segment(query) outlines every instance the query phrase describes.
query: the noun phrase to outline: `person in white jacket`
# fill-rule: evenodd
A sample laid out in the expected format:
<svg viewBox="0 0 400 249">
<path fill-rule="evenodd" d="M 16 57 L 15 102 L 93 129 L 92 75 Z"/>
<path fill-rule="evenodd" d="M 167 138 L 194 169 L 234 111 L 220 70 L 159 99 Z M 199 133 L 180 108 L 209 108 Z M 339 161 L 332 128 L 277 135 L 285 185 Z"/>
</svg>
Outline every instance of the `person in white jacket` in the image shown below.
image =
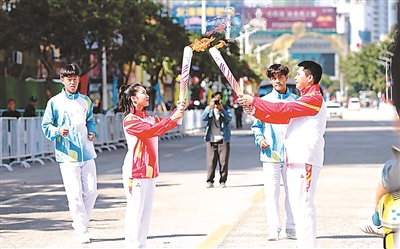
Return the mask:
<svg viewBox="0 0 400 249">
<path fill-rule="evenodd" d="M 286 196 L 285 197 L 285 226 L 286 237 L 290 239 L 296 239 L 296 234 L 295 225 L 288 197 L 287 180 L 286 172 L 287 172 L 285 151 L 284 146 L 284 141 L 288 124 L 272 124 L 263 122 L 255 118 L 251 129 L 255 137 L 255 145 L 261 149 L 260 154 L 260 160 L 263 166 L 264 180 L 265 203 L 266 213 L 269 230 L 268 241 L 277 241 L 281 235 L 282 225 L 281 227 L 279 201 L 281 176 Z M 273 89 L 270 93 L 262 97 L 263 100 L 274 102 L 282 102 L 293 101 L 299 97 L 297 94 L 291 93 L 286 84 L 288 77 L 289 70 L 287 66 L 280 64 L 272 64 L 267 71 L 267 74 Z"/>
<path fill-rule="evenodd" d="M 286 151 L 288 188 L 290 204 L 292 209 L 296 227 L 297 248 L 317 248 L 316 234 L 317 230 L 316 214 L 314 202 L 318 177 L 323 165 L 324 155 L 324 147 L 325 143 L 324 136 L 327 121 L 326 106 L 319 84 L 318 84 L 322 76 L 322 67 L 317 63 L 313 61 L 303 61 L 298 64 L 298 69 L 295 78 L 296 86 L 301 92 L 301 97 L 295 101 L 274 103 L 247 94 L 239 96 L 238 103 L 243 106 L 245 113 L 250 114 L 264 122 L 283 124 L 288 124 L 284 145 Z"/>
</svg>

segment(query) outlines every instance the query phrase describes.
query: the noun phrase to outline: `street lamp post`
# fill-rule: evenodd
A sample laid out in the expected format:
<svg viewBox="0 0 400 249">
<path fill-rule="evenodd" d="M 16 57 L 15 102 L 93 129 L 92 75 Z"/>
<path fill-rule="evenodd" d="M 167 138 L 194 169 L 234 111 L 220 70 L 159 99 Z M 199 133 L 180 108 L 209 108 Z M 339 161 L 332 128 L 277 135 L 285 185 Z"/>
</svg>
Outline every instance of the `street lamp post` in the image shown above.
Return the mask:
<svg viewBox="0 0 400 249">
<path fill-rule="evenodd" d="M 386 100 L 390 99 L 389 98 L 389 89 L 390 85 L 389 76 L 389 66 L 392 60 L 393 59 L 383 56 L 378 56 L 379 60 L 383 61 L 385 66 L 385 72 L 386 90 Z M 392 97 L 392 93 L 391 91 L 391 95 Z M 386 52 L 388 52 L 387 50 Z"/>
<path fill-rule="evenodd" d="M 104 113 L 106 112 L 108 108 L 107 89 L 107 67 L 106 50 L 104 46 L 102 49 L 102 108 Z"/>
</svg>

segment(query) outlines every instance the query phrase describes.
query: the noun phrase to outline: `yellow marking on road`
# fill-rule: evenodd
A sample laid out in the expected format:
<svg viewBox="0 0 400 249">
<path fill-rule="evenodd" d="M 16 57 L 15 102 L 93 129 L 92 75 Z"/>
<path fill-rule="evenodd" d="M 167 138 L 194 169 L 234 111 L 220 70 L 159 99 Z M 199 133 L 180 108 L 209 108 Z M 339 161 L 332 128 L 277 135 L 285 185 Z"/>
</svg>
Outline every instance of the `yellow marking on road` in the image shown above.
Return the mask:
<svg viewBox="0 0 400 249">
<path fill-rule="evenodd" d="M 264 198 L 264 188 L 260 188 L 260 189 L 257 193 L 252 196 L 252 200 L 255 201 L 259 200 Z"/>
<path fill-rule="evenodd" d="M 215 247 L 225 236 L 233 227 L 233 225 L 222 225 L 213 233 L 204 240 L 197 248 L 198 249 L 210 249 Z"/>
</svg>

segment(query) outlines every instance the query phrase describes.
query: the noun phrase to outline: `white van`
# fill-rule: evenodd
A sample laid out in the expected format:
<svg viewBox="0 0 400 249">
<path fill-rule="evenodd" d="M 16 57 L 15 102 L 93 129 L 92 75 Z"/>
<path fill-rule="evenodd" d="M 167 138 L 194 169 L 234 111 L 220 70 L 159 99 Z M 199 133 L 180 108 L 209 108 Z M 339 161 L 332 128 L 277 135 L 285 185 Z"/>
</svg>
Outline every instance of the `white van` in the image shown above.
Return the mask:
<svg viewBox="0 0 400 249">
<path fill-rule="evenodd" d="M 359 111 L 361 107 L 361 103 L 359 98 L 357 97 L 353 97 L 349 99 L 347 107 L 348 107 L 348 110 L 355 110 Z"/>
</svg>

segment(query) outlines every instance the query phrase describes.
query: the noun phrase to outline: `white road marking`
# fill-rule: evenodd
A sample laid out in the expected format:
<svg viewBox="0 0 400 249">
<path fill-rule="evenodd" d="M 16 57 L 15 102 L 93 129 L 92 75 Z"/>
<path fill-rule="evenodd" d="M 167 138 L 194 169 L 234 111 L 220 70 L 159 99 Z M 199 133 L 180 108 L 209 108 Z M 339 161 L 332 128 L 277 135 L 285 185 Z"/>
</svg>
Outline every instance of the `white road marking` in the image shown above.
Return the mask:
<svg viewBox="0 0 400 249">
<path fill-rule="evenodd" d="M 326 132 L 336 132 L 353 131 L 376 131 L 391 130 L 395 130 L 395 127 L 391 126 L 381 126 L 379 127 L 332 127 L 326 128 Z"/>
<path fill-rule="evenodd" d="M 184 152 L 188 152 L 196 149 L 201 148 L 205 146 L 205 144 L 202 144 L 189 148 L 182 150 Z"/>
<path fill-rule="evenodd" d="M 114 169 L 106 172 L 107 174 L 111 173 L 120 172 L 123 170 L 120 168 L 116 168 L 118 169 Z"/>
</svg>

